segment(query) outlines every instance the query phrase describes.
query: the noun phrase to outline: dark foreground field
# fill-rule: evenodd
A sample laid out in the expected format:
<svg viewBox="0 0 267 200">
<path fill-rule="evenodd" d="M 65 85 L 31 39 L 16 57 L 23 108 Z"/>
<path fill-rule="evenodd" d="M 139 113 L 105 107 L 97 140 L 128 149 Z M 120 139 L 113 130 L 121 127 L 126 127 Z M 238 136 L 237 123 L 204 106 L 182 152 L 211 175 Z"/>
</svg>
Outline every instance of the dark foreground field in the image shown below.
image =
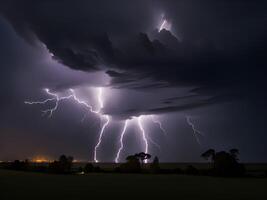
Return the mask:
<svg viewBox="0 0 267 200">
<path fill-rule="evenodd" d="M 221 178 L 194 176 L 178 175 L 123 174 L 100 174 L 78 175 L 57 175 L 37 173 L 0 170 L 0 200 L 25 199 L 29 200 L 52 199 L 62 199 L 66 200 L 70 199 L 74 200 L 83 199 L 108 199 L 130 199 L 134 198 L 139 199 L 147 198 L 164 199 L 220 199 L 267 199 L 267 178 Z"/>
</svg>

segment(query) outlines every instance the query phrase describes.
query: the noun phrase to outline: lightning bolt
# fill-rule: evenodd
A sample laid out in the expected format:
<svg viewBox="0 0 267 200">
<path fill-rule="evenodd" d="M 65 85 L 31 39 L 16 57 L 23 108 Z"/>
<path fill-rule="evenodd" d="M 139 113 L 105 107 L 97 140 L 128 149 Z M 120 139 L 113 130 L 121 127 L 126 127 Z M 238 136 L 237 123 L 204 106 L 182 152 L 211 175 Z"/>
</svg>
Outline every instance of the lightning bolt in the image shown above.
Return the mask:
<svg viewBox="0 0 267 200">
<path fill-rule="evenodd" d="M 159 33 L 161 31 L 167 22 L 168 21 L 164 20 L 163 21 L 159 29 Z"/>
<path fill-rule="evenodd" d="M 68 90 L 69 94 L 61 96 L 60 94 L 52 92 L 48 88 L 44 89 L 47 95 L 51 96 L 51 98 L 48 98 L 42 101 L 25 101 L 24 103 L 29 105 L 40 104 L 45 105 L 50 102 L 54 102 L 53 106 L 47 109 L 42 111 L 44 116 L 48 114 L 48 117 L 52 117 L 53 113 L 57 110 L 61 101 L 69 99 L 83 106 L 90 112 L 98 115 L 100 119 L 105 118 L 105 123 L 101 126 L 97 143 L 94 148 L 94 152 L 93 156 L 94 158 L 94 162 L 99 162 L 97 158 L 97 152 L 101 144 L 104 133 L 111 120 L 110 116 L 102 114 L 101 112 L 104 106 L 104 104 L 102 96 L 103 92 L 102 88 L 98 88 L 97 98 L 98 104 L 98 109 L 94 110 L 92 104 L 91 106 L 88 102 L 81 99 L 76 95 L 75 90 L 71 89 Z M 148 153 L 148 141 L 156 146 L 160 149 L 160 145 L 158 144 L 147 135 L 143 127 L 143 123 L 142 118 L 144 116 L 139 116 L 137 119 L 137 124 L 141 132 L 141 135 L 145 145 L 145 153 Z M 120 154 L 124 147 L 123 141 L 125 133 L 127 129 L 129 120 L 125 120 L 123 129 L 120 136 L 120 146 L 116 155 L 115 162 L 118 163 L 120 158 Z M 167 134 L 160 121 L 151 116 L 153 122 L 159 125 L 159 127 L 165 135 Z M 192 126 L 193 130 L 195 130 L 192 124 L 188 118 L 188 123 Z M 85 114 L 82 120 L 83 121 L 85 120 L 86 114 Z M 198 134 L 202 134 L 198 131 L 197 132 Z M 147 160 L 144 161 L 147 163 Z"/>
<path fill-rule="evenodd" d="M 165 129 L 163 128 L 162 124 L 159 120 L 154 118 L 154 116 L 151 116 L 151 118 L 153 122 L 153 123 L 158 124 L 159 128 L 160 128 L 162 132 L 162 134 L 163 132 L 166 137 L 167 133 Z"/>
<path fill-rule="evenodd" d="M 142 137 L 144 141 L 145 145 L 145 153 L 148 153 L 148 143 L 145 131 L 142 124 L 142 116 L 139 116 L 138 119 L 138 124 L 141 131 Z M 145 163 L 147 163 L 147 160 L 145 160 Z"/>
<path fill-rule="evenodd" d="M 94 149 L 94 161 L 98 163 L 97 156 L 97 150 L 99 147 L 101 143 L 102 139 L 105 129 L 109 123 L 110 119 L 108 115 L 103 115 L 100 113 L 103 107 L 103 103 L 102 96 L 103 91 L 102 88 L 98 88 L 98 95 L 97 97 L 99 105 L 99 109 L 94 111 L 93 106 L 92 106 L 85 101 L 82 100 L 78 98 L 73 89 L 69 89 L 70 95 L 64 96 L 60 96 L 56 93 L 51 92 L 49 89 L 45 88 L 44 91 L 50 96 L 53 98 L 49 98 L 42 101 L 25 101 L 24 103 L 29 105 L 38 104 L 42 104 L 44 105 L 49 102 L 55 102 L 54 106 L 48 109 L 42 111 L 45 116 L 49 112 L 48 117 L 52 118 L 53 113 L 58 109 L 59 104 L 62 100 L 71 99 L 72 99 L 77 103 L 84 106 L 92 113 L 96 114 L 101 117 L 105 117 L 106 121 L 101 128 L 99 136 L 98 141 Z M 85 119 L 86 115 L 85 115 L 82 120 L 82 121 Z"/>
<path fill-rule="evenodd" d="M 58 94 L 50 92 L 50 90 L 46 88 L 43 90 L 49 95 L 53 97 L 54 98 L 49 98 L 42 101 L 35 101 L 29 102 L 31 101 L 26 101 L 23 103 L 31 105 L 36 104 L 43 104 L 43 105 L 51 101 L 55 101 L 55 105 L 52 108 L 48 109 L 42 111 L 44 116 L 45 115 L 48 113 L 49 113 L 48 116 L 51 117 L 52 117 L 52 116 L 54 112 L 55 111 L 56 111 L 59 105 L 59 102 L 63 100 L 72 98 L 73 97 L 72 95 L 64 96 L 60 97 Z"/>
<path fill-rule="evenodd" d="M 96 145 L 94 148 L 94 160 L 96 163 L 99 162 L 97 158 L 97 151 L 102 141 L 102 139 L 105 129 L 108 125 L 110 121 L 110 119 L 108 115 L 104 115 L 105 119 L 106 117 L 106 121 L 103 125 L 100 131 L 100 132 L 97 144 Z M 103 107 L 104 106 L 102 98 L 102 88 L 99 88 L 98 96 L 98 100 L 100 108 L 98 112 L 96 113 L 99 113 Z"/>
<path fill-rule="evenodd" d="M 110 121 L 109 117 L 108 115 L 104 115 L 104 116 L 106 119 L 106 121 L 102 127 L 99 135 L 98 141 L 95 147 L 94 148 L 94 160 L 96 163 L 100 161 L 97 160 L 97 150 L 99 147 L 102 141 L 102 139 L 105 129 L 108 125 Z"/>
<path fill-rule="evenodd" d="M 73 89 L 69 89 L 69 91 L 71 94 L 67 96 L 61 96 L 61 98 L 58 94 L 50 92 L 50 90 L 46 88 L 43 90 L 49 95 L 53 97 L 54 98 L 49 98 L 42 101 L 35 101 L 29 102 L 31 101 L 26 101 L 23 103 L 31 105 L 36 104 L 41 104 L 45 105 L 47 103 L 51 101 L 55 101 L 55 105 L 53 107 L 42 111 L 44 114 L 45 115 L 49 112 L 48 117 L 52 117 L 53 114 L 57 109 L 59 105 L 60 101 L 73 98 L 73 100 L 77 102 L 77 103 L 82 105 L 86 107 L 87 108 L 89 108 L 90 112 L 97 114 L 100 112 L 98 111 L 94 111 L 92 106 L 90 105 L 86 102 L 79 99 L 76 95 Z"/>
<path fill-rule="evenodd" d="M 160 145 L 156 142 L 150 137 L 147 135 L 143 127 L 142 117 L 144 116 L 139 116 L 137 119 L 137 124 L 141 132 L 142 138 L 145 144 L 145 153 L 148 153 L 148 141 L 154 145 L 161 150 L 161 149 Z M 120 158 L 120 154 L 124 147 L 123 139 L 128 126 L 128 122 L 131 120 L 126 120 L 124 124 L 124 125 L 123 129 L 120 135 L 120 147 L 117 152 L 115 159 L 115 163 L 118 163 Z M 153 119 L 153 122 L 158 124 L 163 133 L 165 134 L 166 132 L 163 128 L 161 124 L 158 120 Z M 151 117 L 153 117 L 152 115 Z"/>
<path fill-rule="evenodd" d="M 116 163 L 118 163 L 119 162 L 120 154 L 123 148 L 124 148 L 123 140 L 128 124 L 128 120 L 125 120 L 124 126 L 120 136 L 120 147 L 116 155 L 115 162 Z"/>
<path fill-rule="evenodd" d="M 195 126 L 191 120 L 190 116 L 186 116 L 186 120 L 189 125 L 189 127 L 190 125 L 193 131 L 193 133 L 195 137 L 198 144 L 201 145 L 201 143 L 199 137 L 199 136 L 203 136 L 204 135 L 200 132 L 202 131 L 197 130 L 195 127 Z"/>
<path fill-rule="evenodd" d="M 99 114 L 102 108 L 101 106 L 98 110 L 93 110 L 93 107 L 85 101 L 79 99 L 76 95 L 73 89 L 69 89 L 72 94 L 71 96 L 72 96 L 75 101 L 79 104 L 83 105 L 88 108 L 90 109 L 88 110 L 92 113 Z M 102 91 L 102 88 L 98 88 L 99 92 Z"/>
<path fill-rule="evenodd" d="M 81 123 L 83 123 L 84 122 L 86 118 L 88 113 L 85 113 L 82 119 L 81 118 Z"/>
<path fill-rule="evenodd" d="M 149 141 L 151 143 L 156 146 L 159 150 L 161 150 L 161 146 L 150 137 L 148 135 L 147 138 Z"/>
</svg>

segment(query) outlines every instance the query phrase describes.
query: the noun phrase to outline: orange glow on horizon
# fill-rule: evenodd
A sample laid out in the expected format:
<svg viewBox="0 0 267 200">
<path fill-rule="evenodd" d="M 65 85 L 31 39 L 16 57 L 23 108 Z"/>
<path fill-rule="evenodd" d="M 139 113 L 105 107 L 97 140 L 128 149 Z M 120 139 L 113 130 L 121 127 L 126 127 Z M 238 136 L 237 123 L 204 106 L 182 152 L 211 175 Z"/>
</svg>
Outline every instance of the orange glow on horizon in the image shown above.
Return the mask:
<svg viewBox="0 0 267 200">
<path fill-rule="evenodd" d="M 51 160 L 43 156 L 38 156 L 34 158 L 31 160 L 31 161 L 35 163 L 48 163 L 53 162 Z"/>
</svg>

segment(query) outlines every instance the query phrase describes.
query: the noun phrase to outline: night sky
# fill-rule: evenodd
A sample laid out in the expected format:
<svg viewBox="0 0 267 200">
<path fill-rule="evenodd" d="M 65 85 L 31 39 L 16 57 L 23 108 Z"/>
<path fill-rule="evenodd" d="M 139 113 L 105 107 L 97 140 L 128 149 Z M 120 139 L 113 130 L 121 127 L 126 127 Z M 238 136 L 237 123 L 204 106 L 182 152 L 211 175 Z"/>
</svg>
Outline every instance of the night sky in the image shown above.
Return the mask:
<svg viewBox="0 0 267 200">
<path fill-rule="evenodd" d="M 240 159 L 244 162 L 267 162 L 267 130 L 266 126 L 267 100 L 267 56 L 267 5 L 266 1 L 240 0 L 202 0 L 176 0 L 113 0 L 81 1 L 59 0 L 0 0 L 0 9 L 0 160 L 29 159 L 39 156 L 54 159 L 63 154 L 71 155 L 78 160 L 94 161 L 94 149 L 107 116 L 111 119 L 104 131 L 97 153 L 98 160 L 102 162 L 113 162 L 120 147 L 120 137 L 126 119 L 128 124 L 123 140 L 124 145 L 118 161 L 123 161 L 127 155 L 144 151 L 145 145 L 138 122 L 140 115 L 148 143 L 148 153 L 158 156 L 161 162 L 198 162 L 203 160 L 199 155 L 208 149 L 227 150 L 237 147 L 240 151 Z M 41 112 L 55 106 L 56 101 L 49 101 L 45 104 L 28 104 L 24 102 L 41 101 L 54 97 L 46 93 L 45 88 L 61 97 L 70 95 L 71 88 L 79 99 L 91 105 L 96 113 L 89 112 L 87 107 L 71 98 L 60 101 L 56 111 L 51 115 Z M 167 135 L 161 130 L 155 121 L 160 122 Z M 195 134 L 188 119 L 199 132 Z M 102 91 L 101 100 L 99 95 L 100 87 Z"/>
</svg>

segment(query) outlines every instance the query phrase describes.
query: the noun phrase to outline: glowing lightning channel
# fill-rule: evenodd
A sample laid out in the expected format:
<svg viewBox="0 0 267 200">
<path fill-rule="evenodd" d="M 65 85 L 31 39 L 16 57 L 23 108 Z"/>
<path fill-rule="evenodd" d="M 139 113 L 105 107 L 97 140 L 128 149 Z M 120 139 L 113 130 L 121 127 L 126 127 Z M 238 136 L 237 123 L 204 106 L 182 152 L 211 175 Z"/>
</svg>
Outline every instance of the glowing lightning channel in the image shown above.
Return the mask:
<svg viewBox="0 0 267 200">
<path fill-rule="evenodd" d="M 161 146 L 150 137 L 148 135 L 147 138 L 149 141 L 151 143 L 155 146 L 160 150 L 161 150 Z"/>
<path fill-rule="evenodd" d="M 186 116 L 186 120 L 189 125 L 189 127 L 190 125 L 192 129 L 195 137 L 198 144 L 201 145 L 201 143 L 199 139 L 199 135 L 202 136 L 204 135 L 200 132 L 202 131 L 197 130 L 194 125 L 192 121 L 191 120 L 190 116 Z"/>
<path fill-rule="evenodd" d="M 95 147 L 94 150 L 94 160 L 96 163 L 100 161 L 97 160 L 97 150 L 99 147 L 102 141 L 103 134 L 105 130 L 105 129 L 109 123 L 110 121 L 109 117 L 108 115 L 104 115 L 106 119 L 106 121 L 102 127 L 99 135 L 98 142 Z"/>
<path fill-rule="evenodd" d="M 118 163 L 119 162 L 120 154 L 123 148 L 124 148 L 123 140 L 128 124 L 128 120 L 125 120 L 124 126 L 122 132 L 120 136 L 120 147 L 116 155 L 115 162 L 116 163 Z"/>
<path fill-rule="evenodd" d="M 155 116 L 151 116 L 151 120 L 152 118 L 153 123 L 158 124 L 160 129 L 161 129 L 162 133 L 164 133 L 165 137 L 167 134 L 167 133 L 165 129 L 163 128 L 162 123 L 158 120 L 153 117 Z"/>
<path fill-rule="evenodd" d="M 82 105 L 88 108 L 89 108 L 90 112 L 97 114 L 99 114 L 99 113 L 101 109 L 101 108 L 98 110 L 93 110 L 93 107 L 90 105 L 85 101 L 79 99 L 76 95 L 73 89 L 69 89 L 72 94 L 71 97 L 73 97 L 73 98 L 77 103 Z M 101 90 L 101 88 L 98 89 Z"/>
<path fill-rule="evenodd" d="M 138 124 L 141 131 L 142 135 L 145 145 L 145 153 L 148 153 L 148 143 L 145 131 L 142 124 L 142 116 L 139 116 L 138 119 Z M 145 160 L 145 163 L 147 163 L 147 160 Z"/>
<path fill-rule="evenodd" d="M 62 96 L 61 98 L 58 94 L 50 92 L 50 90 L 48 89 L 44 89 L 47 94 L 55 97 L 53 98 L 49 98 L 43 101 L 38 101 L 32 102 L 26 101 L 23 103 L 31 105 L 36 104 L 45 104 L 50 101 L 55 101 L 55 106 L 49 109 L 42 111 L 45 114 L 49 112 L 49 117 L 51 117 L 54 111 L 56 111 L 59 105 L 59 102 L 66 99 L 70 99 L 73 98 L 73 100 L 79 104 L 83 105 L 84 106 L 89 109 L 89 111 L 96 114 L 100 114 L 101 108 L 103 107 L 103 103 L 102 100 L 98 102 L 100 102 L 100 109 L 98 110 L 93 110 L 93 107 L 85 101 L 79 99 L 75 93 L 76 92 L 72 89 L 69 89 L 69 90 L 71 94 L 67 96 Z M 99 88 L 99 93 L 101 96 L 102 92 L 102 88 Z M 83 117 L 83 121 L 84 119 L 86 117 Z M 100 98 L 99 95 L 98 98 Z"/>
<path fill-rule="evenodd" d="M 52 117 L 54 111 L 56 111 L 58 107 L 60 101 L 67 99 L 69 99 L 73 97 L 73 95 L 71 95 L 60 97 L 58 94 L 50 92 L 50 90 L 46 88 L 44 89 L 47 94 L 51 96 L 53 96 L 53 98 L 49 98 L 43 101 L 32 101 L 34 102 L 26 101 L 23 103 L 31 105 L 36 104 L 45 104 L 51 101 L 55 101 L 55 103 L 54 107 L 42 111 L 44 115 L 48 113 L 49 113 L 48 117 Z"/>
<path fill-rule="evenodd" d="M 168 21 L 164 20 L 163 21 L 159 29 L 159 32 L 162 30 L 167 22 Z"/>
<path fill-rule="evenodd" d="M 98 162 L 97 157 L 97 150 L 99 147 L 102 141 L 102 139 L 105 129 L 108 125 L 110 121 L 110 119 L 108 115 L 104 115 L 105 119 L 106 117 L 106 121 L 103 125 L 100 131 L 100 132 L 97 144 L 96 145 L 94 148 L 94 161 L 97 163 Z M 99 113 L 103 107 L 102 92 L 102 88 L 99 88 L 98 96 L 98 100 L 100 108 L 98 112 L 96 113 Z"/>
</svg>

